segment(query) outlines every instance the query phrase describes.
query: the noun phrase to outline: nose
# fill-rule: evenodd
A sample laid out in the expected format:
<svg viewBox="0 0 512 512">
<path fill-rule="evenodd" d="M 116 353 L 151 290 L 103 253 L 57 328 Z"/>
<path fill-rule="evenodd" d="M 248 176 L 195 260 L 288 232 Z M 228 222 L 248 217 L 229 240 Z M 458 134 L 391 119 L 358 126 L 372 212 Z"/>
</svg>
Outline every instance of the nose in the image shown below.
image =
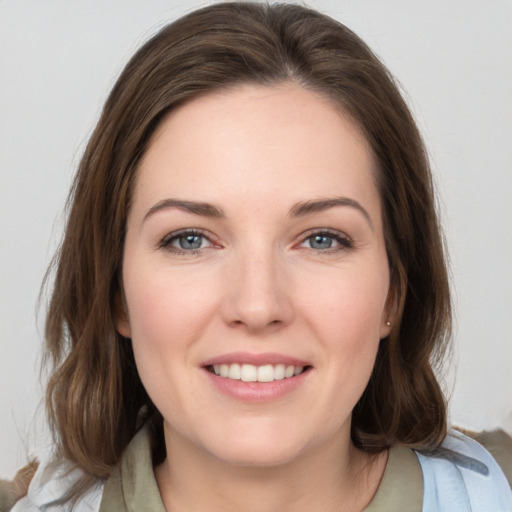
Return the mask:
<svg viewBox="0 0 512 512">
<path fill-rule="evenodd" d="M 242 254 L 234 255 L 233 260 L 229 266 L 228 273 L 226 280 L 225 299 L 223 306 L 224 320 L 232 326 L 242 327 L 253 333 L 277 329 L 289 323 L 293 317 L 290 283 L 286 270 L 284 261 L 269 248 L 258 251 L 248 249 Z"/>
</svg>

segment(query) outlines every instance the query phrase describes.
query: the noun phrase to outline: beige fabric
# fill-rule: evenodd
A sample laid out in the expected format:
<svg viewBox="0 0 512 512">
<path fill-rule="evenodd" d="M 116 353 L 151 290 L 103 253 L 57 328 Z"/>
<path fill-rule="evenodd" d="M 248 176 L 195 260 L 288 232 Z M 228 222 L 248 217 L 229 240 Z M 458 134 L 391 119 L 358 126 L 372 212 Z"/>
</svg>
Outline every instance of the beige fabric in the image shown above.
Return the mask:
<svg viewBox="0 0 512 512">
<path fill-rule="evenodd" d="M 132 440 L 123 456 L 121 463 L 106 484 L 99 512 L 166 512 L 162 502 L 154 475 L 151 457 L 150 436 L 148 429 L 142 429 Z M 423 480 L 419 462 L 412 450 L 400 447 L 395 447 L 390 450 L 389 458 L 381 484 L 372 502 L 365 508 L 363 512 L 421 512 L 423 497 Z"/>
<path fill-rule="evenodd" d="M 146 428 L 142 428 L 131 441 L 119 465 L 107 482 L 105 486 L 99 512 L 167 512 L 162 502 L 153 471 L 152 457 L 150 445 L 150 431 Z"/>
<path fill-rule="evenodd" d="M 390 450 L 388 461 L 384 475 L 378 490 L 370 504 L 365 508 L 363 512 L 421 512 L 423 500 L 423 478 L 421 468 L 418 459 L 412 450 L 404 447 L 395 447 Z"/>
</svg>

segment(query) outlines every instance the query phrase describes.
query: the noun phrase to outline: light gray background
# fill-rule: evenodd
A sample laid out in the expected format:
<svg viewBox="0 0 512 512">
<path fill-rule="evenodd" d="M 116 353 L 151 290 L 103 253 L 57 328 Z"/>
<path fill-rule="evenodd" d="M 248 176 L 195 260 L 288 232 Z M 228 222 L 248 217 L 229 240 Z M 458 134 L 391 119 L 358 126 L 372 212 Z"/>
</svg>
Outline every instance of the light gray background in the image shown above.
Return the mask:
<svg viewBox="0 0 512 512">
<path fill-rule="evenodd" d="M 426 139 L 440 192 L 441 212 L 451 253 L 457 329 L 455 359 L 446 381 L 454 424 L 477 429 L 494 428 L 512 409 L 512 341 L 510 332 L 512 311 L 512 148 L 512 1 L 506 0 L 315 0 L 310 5 L 336 17 L 363 37 L 398 77 Z M 46 442 L 38 372 L 42 319 L 36 327 L 36 303 L 40 282 L 61 235 L 63 207 L 70 179 L 108 91 L 130 54 L 153 32 L 168 21 L 205 3 L 167 0 L 0 0 L 0 411 L 0 475 L 11 475 L 25 460 L 27 452 L 37 451 Z"/>
</svg>

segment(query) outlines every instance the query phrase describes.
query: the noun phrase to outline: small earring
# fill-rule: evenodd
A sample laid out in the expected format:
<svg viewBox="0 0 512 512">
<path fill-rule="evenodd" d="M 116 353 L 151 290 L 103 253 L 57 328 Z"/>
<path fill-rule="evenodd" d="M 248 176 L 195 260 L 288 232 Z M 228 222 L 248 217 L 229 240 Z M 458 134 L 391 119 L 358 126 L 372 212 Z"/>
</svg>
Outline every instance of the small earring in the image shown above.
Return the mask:
<svg viewBox="0 0 512 512">
<path fill-rule="evenodd" d="M 391 326 L 391 322 L 390 321 L 386 321 L 386 326 L 389 326 L 387 327 Z"/>
</svg>

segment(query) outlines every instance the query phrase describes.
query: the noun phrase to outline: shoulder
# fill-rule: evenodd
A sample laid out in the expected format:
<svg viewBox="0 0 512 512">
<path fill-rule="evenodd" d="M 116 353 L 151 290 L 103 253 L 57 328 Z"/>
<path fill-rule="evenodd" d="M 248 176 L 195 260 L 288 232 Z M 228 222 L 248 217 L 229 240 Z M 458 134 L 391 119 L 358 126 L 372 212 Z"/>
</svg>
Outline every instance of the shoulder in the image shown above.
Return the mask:
<svg viewBox="0 0 512 512">
<path fill-rule="evenodd" d="M 511 487 L 512 487 L 512 436 L 503 428 L 494 430 L 481 432 L 463 431 L 462 432 L 475 440 L 482 445 L 489 451 L 496 461 L 505 475 Z M 512 433 L 512 428 L 510 430 Z"/>
<path fill-rule="evenodd" d="M 487 450 L 477 442 L 459 432 L 452 430 L 440 448 L 432 453 L 416 452 L 423 473 L 424 485 L 424 493 L 423 512 L 441 512 L 448 511 L 453 512 L 480 511 L 507 512 L 512 511 L 512 492 L 504 475 L 496 462 Z"/>
<path fill-rule="evenodd" d="M 54 504 L 64 498 L 74 487 L 82 475 L 82 471 L 74 467 L 68 461 L 53 461 L 50 457 L 42 460 L 30 483 L 26 496 L 15 504 L 10 512 L 34 512 L 50 510 L 57 512 L 69 512 L 73 511 L 88 512 L 98 512 L 103 490 L 103 483 L 99 482 L 82 495 L 74 505 L 69 502 L 61 504 Z"/>
</svg>

